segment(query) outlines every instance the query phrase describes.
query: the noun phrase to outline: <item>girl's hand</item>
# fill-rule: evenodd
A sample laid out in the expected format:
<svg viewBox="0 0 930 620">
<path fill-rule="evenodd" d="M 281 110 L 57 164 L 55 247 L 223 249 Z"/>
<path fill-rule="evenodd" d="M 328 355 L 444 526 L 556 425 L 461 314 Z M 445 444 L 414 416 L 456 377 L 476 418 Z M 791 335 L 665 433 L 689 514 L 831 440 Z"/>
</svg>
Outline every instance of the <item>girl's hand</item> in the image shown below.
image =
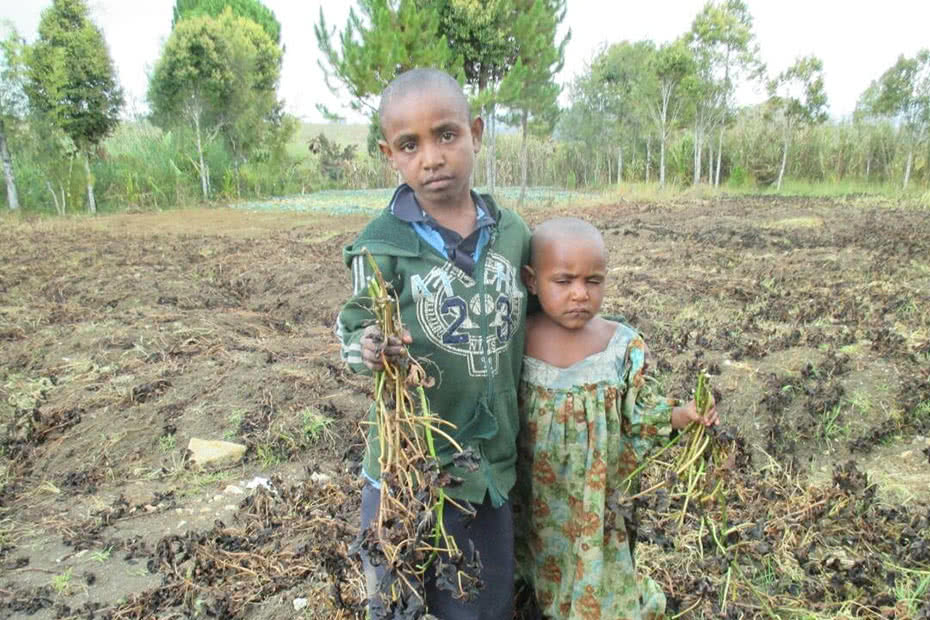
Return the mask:
<svg viewBox="0 0 930 620">
<path fill-rule="evenodd" d="M 672 412 L 671 419 L 673 428 L 680 429 L 685 427 L 692 422 L 699 422 L 707 427 L 715 425 L 719 423 L 719 417 L 716 411 L 715 405 L 712 401 L 710 407 L 703 418 L 698 414 L 695 401 L 693 399 L 684 405 L 674 408 Z"/>
</svg>

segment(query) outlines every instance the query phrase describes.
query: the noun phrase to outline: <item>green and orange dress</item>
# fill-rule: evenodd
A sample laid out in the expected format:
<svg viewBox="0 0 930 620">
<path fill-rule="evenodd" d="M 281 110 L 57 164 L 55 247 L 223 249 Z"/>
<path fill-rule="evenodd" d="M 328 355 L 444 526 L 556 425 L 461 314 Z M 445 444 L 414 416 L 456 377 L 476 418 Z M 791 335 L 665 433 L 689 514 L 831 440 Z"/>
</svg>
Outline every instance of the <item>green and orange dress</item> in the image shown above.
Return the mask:
<svg viewBox="0 0 930 620">
<path fill-rule="evenodd" d="M 543 615 L 554 620 L 634 620 L 664 618 L 665 596 L 653 580 L 636 574 L 633 552 L 633 526 L 617 507 L 617 493 L 626 493 L 624 482 L 653 448 L 666 442 L 671 432 L 671 411 L 677 402 L 655 394 L 655 383 L 646 376 L 646 345 L 639 333 L 621 322 L 604 351 L 592 355 L 567 368 L 559 368 L 525 355 L 519 394 L 521 421 L 517 487 L 514 493 L 517 565 L 519 574 L 533 585 Z"/>
</svg>

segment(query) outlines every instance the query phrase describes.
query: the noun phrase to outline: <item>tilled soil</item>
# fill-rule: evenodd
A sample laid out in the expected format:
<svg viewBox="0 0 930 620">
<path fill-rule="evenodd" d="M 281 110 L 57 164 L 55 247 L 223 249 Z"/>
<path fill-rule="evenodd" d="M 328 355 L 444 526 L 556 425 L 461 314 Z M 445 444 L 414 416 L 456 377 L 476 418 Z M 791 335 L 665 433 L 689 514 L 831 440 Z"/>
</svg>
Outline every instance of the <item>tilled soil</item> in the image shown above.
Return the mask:
<svg viewBox="0 0 930 620">
<path fill-rule="evenodd" d="M 51 221 L 0 220 L 0 585 L 0 618 L 363 618 L 363 581 L 347 548 L 357 533 L 361 418 L 371 394 L 368 381 L 342 368 L 331 326 L 350 283 L 339 252 L 365 221 L 358 216 L 256 214 L 216 210 Z M 847 200 L 733 198 L 702 202 L 608 205 L 579 213 L 603 229 L 612 257 L 605 313 L 621 314 L 645 333 L 667 392 L 686 397 L 700 368 L 709 370 L 723 422 L 735 440 L 723 500 L 690 506 L 682 520 L 682 499 L 661 490 L 639 499 L 638 567 L 663 584 L 671 612 L 682 617 L 930 618 L 930 311 L 930 227 L 926 211 Z M 236 441 L 249 447 L 242 464 L 204 469 L 191 466 L 185 450 L 191 437 Z M 531 225 L 556 211 L 534 210 L 525 215 Z"/>
</svg>

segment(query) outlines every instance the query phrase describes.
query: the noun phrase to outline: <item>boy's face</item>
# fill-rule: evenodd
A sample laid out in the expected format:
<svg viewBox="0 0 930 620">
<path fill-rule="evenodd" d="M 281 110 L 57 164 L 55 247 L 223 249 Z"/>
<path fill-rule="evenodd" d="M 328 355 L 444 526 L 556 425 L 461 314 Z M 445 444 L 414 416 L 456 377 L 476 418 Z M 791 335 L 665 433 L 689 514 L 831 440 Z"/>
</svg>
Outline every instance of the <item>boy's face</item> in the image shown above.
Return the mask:
<svg viewBox="0 0 930 620">
<path fill-rule="evenodd" d="M 569 330 L 580 329 L 599 312 L 604 297 L 607 263 L 605 249 L 602 242 L 581 236 L 566 236 L 547 240 L 537 249 L 533 264 L 524 267 L 524 281 L 529 291 L 537 295 L 543 312 L 555 323 Z"/>
<path fill-rule="evenodd" d="M 421 206 L 428 211 L 434 208 L 457 207 L 469 200 L 470 180 L 476 154 L 480 148 L 483 126 L 481 118 L 469 121 L 467 109 L 460 97 L 446 89 L 437 87 L 401 96 L 392 101 L 382 119 L 382 129 L 385 139 L 379 142 L 380 149 L 414 192 Z"/>
</svg>

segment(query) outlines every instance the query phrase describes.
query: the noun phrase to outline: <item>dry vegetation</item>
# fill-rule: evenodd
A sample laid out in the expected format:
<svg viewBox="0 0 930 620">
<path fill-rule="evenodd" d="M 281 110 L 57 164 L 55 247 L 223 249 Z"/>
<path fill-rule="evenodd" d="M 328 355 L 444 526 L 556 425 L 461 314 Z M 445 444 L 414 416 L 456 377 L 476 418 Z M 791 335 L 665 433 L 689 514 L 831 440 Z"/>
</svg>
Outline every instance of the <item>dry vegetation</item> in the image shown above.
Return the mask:
<svg viewBox="0 0 930 620">
<path fill-rule="evenodd" d="M 205 210 L 56 221 L 7 219 L 0 222 L 0 569 L 0 618 L 294 618 L 294 599 L 308 599 L 300 614 L 315 618 L 361 618 L 363 581 L 347 550 L 357 533 L 361 418 L 371 396 L 370 381 L 349 375 L 340 364 L 330 326 L 350 284 L 339 253 L 366 218 Z M 606 311 L 623 314 L 645 332 L 667 391 L 686 394 L 701 367 L 709 370 L 722 419 L 734 441 L 723 495 L 690 506 L 680 526 L 681 500 L 659 490 L 639 498 L 639 567 L 655 576 L 668 594 L 670 611 L 686 618 L 930 618 L 930 233 L 926 211 L 853 201 L 743 198 L 675 203 L 631 203 L 585 208 L 583 213 L 606 232 L 612 267 Z M 236 440 L 249 446 L 244 464 L 211 470 L 191 468 L 184 451 L 190 437 Z M 271 488 L 243 488 L 255 475 L 272 478 Z M 531 224 L 554 211 L 528 211 Z M 642 487 L 663 474 L 650 470 Z"/>
</svg>

